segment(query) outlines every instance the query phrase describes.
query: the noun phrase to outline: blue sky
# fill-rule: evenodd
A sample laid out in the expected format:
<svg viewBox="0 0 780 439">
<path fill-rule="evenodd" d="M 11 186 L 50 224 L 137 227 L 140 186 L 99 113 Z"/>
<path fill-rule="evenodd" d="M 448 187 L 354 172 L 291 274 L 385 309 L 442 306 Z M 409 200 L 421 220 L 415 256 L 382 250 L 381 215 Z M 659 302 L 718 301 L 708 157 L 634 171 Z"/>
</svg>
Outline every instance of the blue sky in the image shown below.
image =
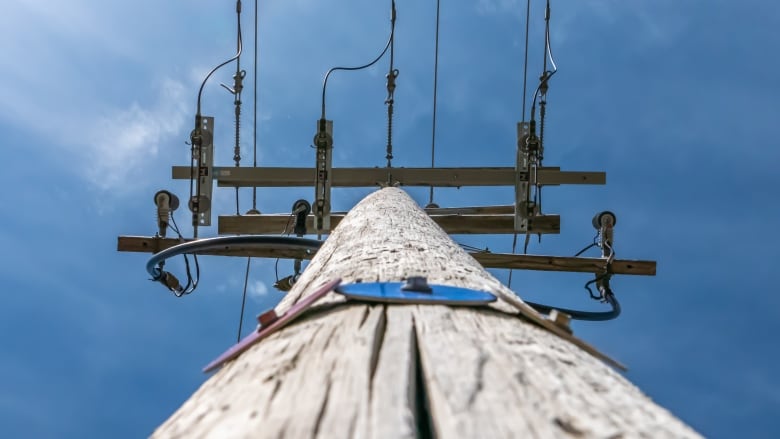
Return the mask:
<svg viewBox="0 0 780 439">
<path fill-rule="evenodd" d="M 186 164 L 198 82 L 213 65 L 231 56 L 235 46 L 234 1 L 129 2 L 10 0 L 0 15 L 0 123 L 5 167 L 1 177 L 0 243 L 6 255 L 0 271 L 4 292 L 0 316 L 0 422 L 7 437 L 137 437 L 150 433 L 205 380 L 199 369 L 235 340 L 245 259 L 202 258 L 202 286 L 189 297 L 178 299 L 147 279 L 144 255 L 116 253 L 116 235 L 155 233 L 152 194 L 164 187 L 185 198 L 186 184 L 169 180 L 171 164 Z M 605 208 L 617 213 L 616 247 L 619 257 L 658 260 L 658 277 L 617 277 L 612 283 L 625 311 L 617 321 L 574 325 L 577 334 L 630 366 L 626 378 L 708 437 L 770 437 L 780 405 L 780 357 L 774 335 L 780 330 L 775 261 L 780 218 L 777 134 L 780 9 L 770 2 L 554 0 L 551 42 L 559 69 L 549 89 L 545 163 L 572 170 L 605 170 L 608 186 L 548 188 L 545 193 L 545 212 L 562 214 L 562 234 L 531 243 L 530 253 L 571 255 L 591 240 L 590 216 Z M 388 28 L 388 2 L 276 0 L 260 2 L 258 162 L 271 166 L 313 165 L 310 142 L 315 130 L 322 74 L 331 66 L 360 64 L 372 58 L 384 43 Z M 524 1 L 482 0 L 474 2 L 442 2 L 437 163 L 442 166 L 511 166 L 514 159 L 514 125 L 521 118 Z M 435 2 L 398 0 L 395 165 L 429 165 Z M 328 90 L 328 116 L 335 124 L 334 162 L 339 166 L 382 166 L 385 160 L 385 61 L 360 73 L 335 73 Z M 512 285 L 524 298 L 566 306 L 595 307 L 582 290 L 586 275 L 516 272 Z M 217 117 L 217 164 L 232 165 L 232 97 L 217 84 L 232 82 L 233 65 L 221 70 L 205 88 L 203 113 Z M 273 289 L 273 260 L 252 262 L 247 320 L 283 297 Z M 511 203 L 511 189 L 437 190 L 436 201 L 443 206 Z M 259 208 L 265 212 L 286 212 L 295 199 L 312 196 L 310 189 L 259 190 Z M 541 71 L 542 0 L 533 0 L 530 85 Z M 243 164 L 251 164 L 251 83 L 244 94 Z M 458 241 L 499 251 L 511 251 L 511 236 L 469 237 Z M 246 51 L 241 63 L 251 69 L 252 2 L 243 2 Z M 337 190 L 333 209 L 349 209 L 367 190 Z M 214 210 L 227 214 L 235 208 L 230 190 L 219 190 Z M 427 203 L 427 190 L 410 190 L 418 202 Z M 250 191 L 242 192 L 241 211 L 250 209 Z M 292 263 L 282 261 L 279 270 L 288 274 Z"/>
</svg>

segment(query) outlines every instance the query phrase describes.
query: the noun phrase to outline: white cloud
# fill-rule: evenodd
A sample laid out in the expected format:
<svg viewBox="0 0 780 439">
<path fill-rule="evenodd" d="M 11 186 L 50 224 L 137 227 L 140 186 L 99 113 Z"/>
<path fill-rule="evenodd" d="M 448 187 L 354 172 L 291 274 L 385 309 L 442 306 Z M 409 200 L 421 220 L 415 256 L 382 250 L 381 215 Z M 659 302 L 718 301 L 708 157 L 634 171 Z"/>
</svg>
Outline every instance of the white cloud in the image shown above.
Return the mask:
<svg viewBox="0 0 780 439">
<path fill-rule="evenodd" d="M 175 77 L 175 72 L 156 72 L 140 54 L 150 52 L 133 36 L 117 31 L 122 20 L 121 11 L 90 0 L 77 0 L 61 6 L 37 0 L 16 1 L 0 18 L 0 38 L 23 43 L 10 45 L 0 58 L 6 61 L 0 73 L 0 120 L 36 137 L 47 153 L 66 159 L 56 161 L 61 167 L 87 181 L 92 189 L 111 190 L 114 195 L 140 187 L 142 173 L 157 155 L 160 145 L 186 133 L 181 132 L 192 99 L 183 82 L 166 78 Z M 128 68 L 139 73 L 134 79 L 117 81 Z M 9 145 L 10 148 L 21 149 L 29 145 Z M 158 95 L 147 93 L 156 89 Z"/>
<path fill-rule="evenodd" d="M 525 7 L 520 5 L 519 0 L 478 0 L 476 7 L 477 12 L 484 15 L 499 13 L 509 13 L 513 12 L 520 16 L 520 10 L 524 11 Z"/>
<path fill-rule="evenodd" d="M 117 189 L 128 183 L 131 176 L 139 171 L 142 164 L 156 157 L 160 144 L 180 132 L 184 124 L 187 111 L 185 104 L 186 90 L 182 83 L 169 79 L 164 81 L 156 103 L 146 108 L 134 102 L 128 108 L 113 111 L 101 117 L 90 127 L 85 135 L 86 147 L 82 151 L 84 161 L 89 164 L 83 175 L 96 187 L 102 189 Z M 88 124 L 78 124 L 82 126 L 91 126 Z"/>
<path fill-rule="evenodd" d="M 248 291 L 251 298 L 257 301 L 263 301 L 269 293 L 269 290 L 267 286 L 264 282 L 257 280 L 250 282 L 248 287 Z"/>
</svg>

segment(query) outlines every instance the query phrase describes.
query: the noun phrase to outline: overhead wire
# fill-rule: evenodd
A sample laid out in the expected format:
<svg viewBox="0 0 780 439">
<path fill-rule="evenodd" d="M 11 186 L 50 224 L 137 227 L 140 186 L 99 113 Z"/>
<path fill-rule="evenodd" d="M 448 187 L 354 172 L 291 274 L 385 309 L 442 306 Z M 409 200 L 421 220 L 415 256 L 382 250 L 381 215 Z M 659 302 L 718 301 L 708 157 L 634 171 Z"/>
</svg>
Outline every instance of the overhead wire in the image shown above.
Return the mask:
<svg viewBox="0 0 780 439">
<path fill-rule="evenodd" d="M 233 89 L 224 87 L 234 94 L 235 120 L 235 135 L 234 156 L 235 166 L 239 168 L 241 159 L 240 150 L 240 130 L 241 108 L 242 103 L 241 99 L 243 88 L 243 82 L 246 72 L 241 70 L 241 55 L 243 51 L 243 39 L 241 25 L 241 19 L 242 5 L 241 0 L 237 0 L 236 6 L 237 24 L 237 52 L 234 58 L 236 62 L 236 72 L 234 76 L 234 85 Z M 251 257 L 248 257 L 247 262 L 240 315 L 239 319 L 238 336 L 237 340 L 240 340 L 242 328 L 246 298 Z M 240 215 L 240 208 L 239 187 L 236 185 L 235 191 L 236 215 Z M 257 16 L 257 12 L 255 7 L 255 19 Z"/>
<path fill-rule="evenodd" d="M 527 0 L 526 5 L 525 47 L 524 52 L 523 84 L 522 107 L 522 117 L 521 119 L 524 123 L 526 114 L 527 83 L 528 61 L 528 55 L 530 20 L 530 0 Z M 513 233 L 512 254 L 516 253 L 516 250 L 518 233 L 516 231 Z M 511 288 L 513 273 L 513 269 L 510 269 L 508 278 L 507 287 Z M 524 247 L 524 253 L 527 253 L 528 234 L 526 234 L 526 244 Z"/>
<path fill-rule="evenodd" d="M 545 14 L 545 42 L 543 64 L 543 72 L 538 85 L 534 93 L 531 109 L 531 119 L 535 119 L 535 111 L 537 100 L 540 96 L 545 96 L 546 94 L 549 81 L 558 71 L 557 65 L 554 61 L 550 45 L 550 24 L 551 12 L 550 1 L 547 0 Z M 548 57 L 553 70 L 548 71 L 547 68 Z"/>
<path fill-rule="evenodd" d="M 193 200 L 193 188 L 200 195 L 200 178 L 195 179 L 195 147 L 200 148 L 201 144 L 200 131 L 202 127 L 202 116 L 201 112 L 202 104 L 202 96 L 205 85 L 212 75 L 218 70 L 224 66 L 238 59 L 243 51 L 243 43 L 241 33 L 240 20 L 239 18 L 237 33 L 238 34 L 237 41 L 238 45 L 236 54 L 227 60 L 219 64 L 210 70 L 201 83 L 197 96 L 195 123 L 195 128 L 191 135 L 193 154 L 191 155 L 190 178 L 190 200 Z M 197 215 L 193 215 L 193 237 L 197 239 L 198 233 L 198 224 Z M 237 0 L 236 6 L 237 14 L 241 13 L 241 0 Z M 199 161 L 201 152 L 199 149 L 198 153 Z"/>
<path fill-rule="evenodd" d="M 326 88 L 331 74 L 336 71 L 355 71 L 369 68 L 375 64 L 383 57 L 390 47 L 394 37 L 395 19 L 395 2 L 393 0 L 392 5 L 391 27 L 389 36 L 387 42 L 379 55 L 369 63 L 359 66 L 351 67 L 339 66 L 330 68 L 326 73 L 323 82 L 321 97 L 321 119 L 326 119 Z"/>
<path fill-rule="evenodd" d="M 241 70 L 241 52 L 239 51 L 242 44 L 241 25 L 241 1 L 238 0 L 236 7 L 237 13 L 237 49 L 238 55 L 236 58 L 236 72 L 234 76 L 234 85 L 233 89 L 223 86 L 234 95 L 235 119 L 235 135 L 234 156 L 235 166 L 239 168 L 241 159 L 240 142 L 241 107 L 242 103 L 241 99 L 243 87 L 243 82 L 246 72 Z M 240 215 L 239 196 L 239 187 L 235 186 L 236 215 Z"/>
<path fill-rule="evenodd" d="M 437 95 L 438 73 L 439 51 L 439 40 L 440 18 L 440 0 L 437 0 L 436 5 L 435 47 L 434 56 L 434 73 L 433 96 L 432 123 L 431 156 L 431 168 L 435 168 L 435 148 L 436 134 L 437 112 Z M 429 201 L 429 205 L 434 205 L 434 186 L 430 185 Z"/>
<path fill-rule="evenodd" d="M 257 103 L 258 51 L 258 0 L 254 0 L 254 43 L 253 47 L 254 51 L 253 62 L 253 167 L 257 167 Z M 249 272 L 250 272 L 251 257 L 247 257 L 247 261 L 239 321 L 237 341 L 240 341 L 244 316 L 247 293 Z M 252 205 L 252 213 L 256 212 L 256 202 L 257 188 L 253 186 Z M 237 211 L 238 209 L 238 198 L 237 199 Z M 238 187 L 236 195 L 238 197 Z"/>
<path fill-rule="evenodd" d="M 257 109 L 258 95 L 257 89 L 258 71 L 258 0 L 254 0 L 254 41 L 253 72 L 253 167 L 257 167 L 257 119 L 258 111 Z M 253 213 L 257 212 L 257 186 L 253 187 L 252 204 L 252 211 Z"/>
<path fill-rule="evenodd" d="M 394 93 L 396 86 L 396 79 L 400 71 L 394 68 L 394 32 L 391 32 L 390 43 L 389 71 L 386 75 L 387 80 L 386 84 L 388 95 L 385 103 L 387 106 L 387 139 L 386 152 L 387 168 L 392 168 L 392 163 L 393 155 L 392 136 L 393 132 L 392 128 L 393 124 L 394 102 Z M 396 20 L 396 13 L 395 0 L 391 0 L 391 19 L 393 30 Z M 388 183 L 390 183 L 390 177 L 388 173 Z"/>
<path fill-rule="evenodd" d="M 546 113 L 546 97 L 549 86 L 549 80 L 557 73 L 558 69 L 553 57 L 550 40 L 550 25 L 551 13 L 550 0 L 547 0 L 545 8 L 545 31 L 543 57 L 543 70 L 540 82 L 535 91 L 531 108 L 531 121 L 535 124 L 536 105 L 537 99 L 539 99 L 540 113 L 540 121 L 539 126 L 540 132 L 538 138 L 538 166 L 542 165 L 544 157 L 544 140 Z M 534 203 L 541 211 L 542 201 L 542 195 L 541 186 L 535 181 L 534 190 Z M 552 67 L 552 70 L 548 70 L 547 66 L 548 60 Z"/>
<path fill-rule="evenodd" d="M 241 307 L 237 335 L 237 343 L 241 338 L 242 328 L 244 316 L 248 285 L 249 272 L 250 270 L 251 257 L 248 257 L 246 266 L 244 284 L 243 290 Z"/>
</svg>

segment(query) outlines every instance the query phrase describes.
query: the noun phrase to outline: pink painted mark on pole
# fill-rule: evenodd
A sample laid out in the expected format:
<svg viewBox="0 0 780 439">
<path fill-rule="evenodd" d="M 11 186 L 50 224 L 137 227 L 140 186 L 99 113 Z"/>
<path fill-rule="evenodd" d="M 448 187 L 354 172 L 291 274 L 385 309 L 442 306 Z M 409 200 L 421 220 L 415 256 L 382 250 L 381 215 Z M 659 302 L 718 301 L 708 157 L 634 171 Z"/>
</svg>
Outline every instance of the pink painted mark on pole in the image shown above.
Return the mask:
<svg viewBox="0 0 780 439">
<path fill-rule="evenodd" d="M 249 335 L 230 348 L 214 360 L 204 367 L 203 372 L 209 372 L 217 368 L 227 362 L 236 358 L 254 344 L 283 327 L 304 312 L 314 303 L 329 293 L 340 284 L 341 279 L 336 279 L 326 283 L 320 287 L 314 292 L 294 305 L 283 314 L 277 317 L 273 310 L 261 314 L 258 318 L 261 323 L 258 327 L 257 331 Z"/>
</svg>

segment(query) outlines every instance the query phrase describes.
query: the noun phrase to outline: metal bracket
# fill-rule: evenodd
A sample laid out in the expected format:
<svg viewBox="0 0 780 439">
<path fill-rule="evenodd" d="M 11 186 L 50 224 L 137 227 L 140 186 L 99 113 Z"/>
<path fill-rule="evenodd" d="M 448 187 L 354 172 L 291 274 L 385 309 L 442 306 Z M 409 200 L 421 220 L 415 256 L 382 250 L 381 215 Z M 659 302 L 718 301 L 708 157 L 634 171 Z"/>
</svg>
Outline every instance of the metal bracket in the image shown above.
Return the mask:
<svg viewBox="0 0 780 439">
<path fill-rule="evenodd" d="M 213 165 L 214 117 L 207 116 L 203 116 L 200 128 L 200 145 L 198 149 L 194 144 L 192 153 L 193 153 L 197 168 L 195 178 L 199 179 L 199 193 L 189 201 L 189 208 L 197 218 L 197 222 L 199 226 L 211 226 L 211 212 L 213 189 Z"/>
<path fill-rule="evenodd" d="M 530 168 L 530 159 L 527 144 L 530 134 L 530 126 L 528 122 L 519 122 L 517 125 L 517 144 L 515 192 L 515 215 L 514 226 L 515 232 L 520 232 L 524 233 L 528 231 L 528 225 L 530 194 L 530 186 L 529 182 L 530 178 L 521 179 L 521 175 L 525 175 L 529 176 Z"/>
<path fill-rule="evenodd" d="M 324 119 L 317 120 L 317 133 L 314 138 L 314 143 L 316 147 L 315 205 L 314 204 L 315 228 L 319 238 L 322 234 L 330 231 L 330 214 L 331 206 L 330 202 L 331 186 L 330 176 L 332 168 L 332 163 L 333 125 L 332 121 Z"/>
</svg>

